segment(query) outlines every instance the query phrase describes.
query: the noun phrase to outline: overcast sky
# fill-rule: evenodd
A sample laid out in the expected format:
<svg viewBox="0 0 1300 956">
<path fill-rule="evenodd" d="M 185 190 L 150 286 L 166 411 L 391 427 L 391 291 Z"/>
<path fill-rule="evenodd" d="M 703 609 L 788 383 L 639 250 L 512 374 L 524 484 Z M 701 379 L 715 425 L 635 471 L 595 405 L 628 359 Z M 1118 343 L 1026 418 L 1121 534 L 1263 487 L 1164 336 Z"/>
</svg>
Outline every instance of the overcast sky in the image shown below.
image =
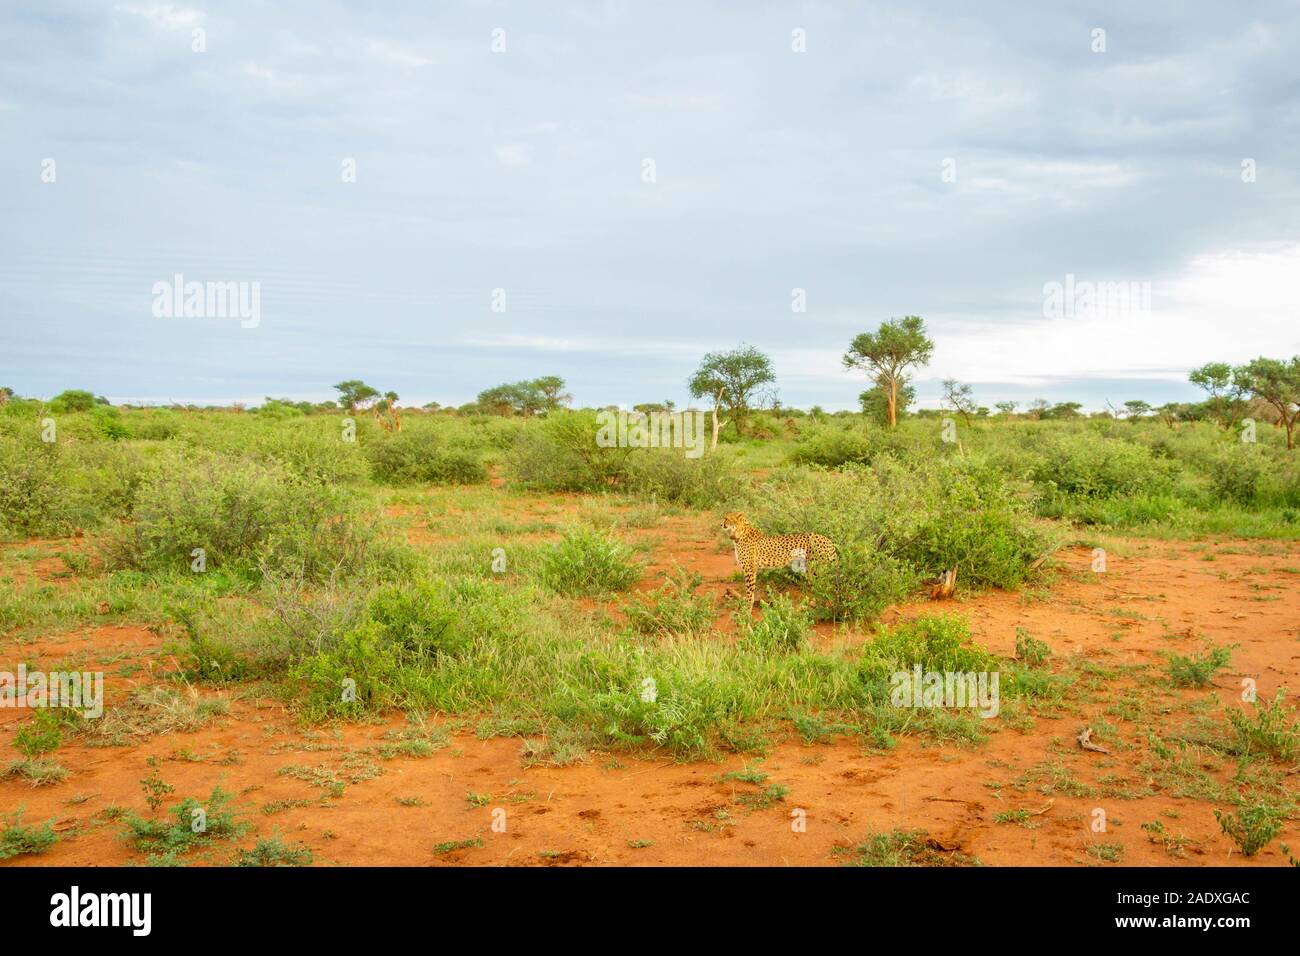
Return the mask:
<svg viewBox="0 0 1300 956">
<path fill-rule="evenodd" d="M 685 382 L 704 352 L 749 342 L 772 356 L 785 404 L 854 407 L 865 382 L 839 364 L 849 340 L 892 316 L 923 315 L 937 344 L 933 363 L 917 375 L 918 394 L 931 405 L 945 376 L 973 383 L 978 401 L 1190 399 L 1186 370 L 1203 362 L 1300 353 L 1300 5 L 1293 2 L 1221 3 L 380 3 L 76 3 L 45 0 L 0 6 L 0 383 L 39 397 L 77 386 L 118 400 L 257 401 L 266 395 L 322 399 L 339 379 L 359 377 L 410 402 L 463 403 L 498 382 L 558 373 L 581 405 L 686 399 Z M 154 284 L 184 281 L 259 283 L 260 319 L 155 316 Z M 1149 288 L 1151 307 L 1052 315 L 1043 288 L 1066 279 Z"/>
</svg>

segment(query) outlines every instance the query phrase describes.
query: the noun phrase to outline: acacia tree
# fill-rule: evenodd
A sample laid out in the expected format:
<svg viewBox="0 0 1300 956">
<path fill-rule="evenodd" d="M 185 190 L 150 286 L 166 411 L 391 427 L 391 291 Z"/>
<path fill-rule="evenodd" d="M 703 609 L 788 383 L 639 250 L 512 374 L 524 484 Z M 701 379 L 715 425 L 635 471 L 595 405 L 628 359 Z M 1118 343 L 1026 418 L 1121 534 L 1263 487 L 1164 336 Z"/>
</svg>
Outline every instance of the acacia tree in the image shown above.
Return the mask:
<svg viewBox="0 0 1300 956">
<path fill-rule="evenodd" d="M 562 377 L 552 375 L 539 378 L 532 382 L 540 396 L 541 411 L 552 411 L 572 401 L 572 396 L 564 392 L 565 381 Z"/>
<path fill-rule="evenodd" d="M 973 389 L 971 385 L 959 383 L 956 379 L 944 379 L 942 384 L 945 401 L 961 416 L 969 427 L 971 415 L 976 413 L 977 407 L 973 397 Z"/>
<path fill-rule="evenodd" d="M 374 410 L 375 417 L 384 430 L 400 432 L 402 429 L 401 416 L 396 404 L 399 398 L 398 394 L 391 390 L 384 394 L 380 400 L 375 403 Z"/>
<path fill-rule="evenodd" d="M 1015 411 L 1018 405 L 1016 401 L 1007 400 L 995 404 L 995 406 L 1005 417 L 1009 418 Z"/>
<path fill-rule="evenodd" d="M 346 380 L 333 386 L 340 394 L 340 402 L 349 413 L 355 413 L 359 408 L 364 407 L 379 399 L 380 395 L 379 391 L 360 380 Z"/>
<path fill-rule="evenodd" d="M 729 352 L 715 352 L 706 354 L 697 370 L 687 383 L 690 394 L 696 398 L 712 397 L 713 401 L 713 437 L 712 448 L 716 448 L 719 432 L 726 424 L 735 423 L 737 434 L 743 436 L 743 425 L 754 408 L 775 397 L 773 386 L 776 380 L 769 357 L 753 347 L 743 345 Z M 725 408 L 729 417 L 727 421 L 719 423 L 718 412 L 720 408 Z"/>
<path fill-rule="evenodd" d="M 897 320 L 883 322 L 876 333 L 860 333 L 852 342 L 842 361 L 846 369 L 859 369 L 865 371 L 883 391 L 885 396 L 888 422 L 891 428 L 896 426 L 899 391 L 905 386 L 907 369 L 928 364 L 933 354 L 934 344 L 926 335 L 924 323 L 920 316 L 909 315 Z"/>
<path fill-rule="evenodd" d="M 1278 411 L 1281 423 L 1285 427 L 1287 448 L 1294 449 L 1294 428 L 1300 416 L 1300 356 L 1295 356 L 1289 361 L 1261 357 L 1233 370 L 1233 382 L 1239 389 L 1267 403 Z"/>
<path fill-rule="evenodd" d="M 552 411 L 571 401 L 571 396 L 563 392 L 565 380 L 557 376 L 548 376 L 540 378 L 504 384 L 480 392 L 477 398 L 478 404 L 491 413 L 500 414 L 517 413 L 527 417 L 540 413 Z"/>
<path fill-rule="evenodd" d="M 874 386 L 863 391 L 858 397 L 862 413 L 865 419 L 874 421 L 887 425 L 889 421 L 888 394 L 881 386 Z M 903 385 L 896 397 L 896 412 L 899 417 L 905 415 L 915 402 L 915 388 L 910 383 Z"/>
<path fill-rule="evenodd" d="M 1218 422 L 1226 428 L 1229 424 L 1229 410 L 1241 397 L 1242 391 L 1240 383 L 1236 381 L 1233 368 L 1227 362 L 1210 362 L 1192 371 L 1189 375 L 1189 381 L 1207 392 L 1207 405 Z"/>
</svg>

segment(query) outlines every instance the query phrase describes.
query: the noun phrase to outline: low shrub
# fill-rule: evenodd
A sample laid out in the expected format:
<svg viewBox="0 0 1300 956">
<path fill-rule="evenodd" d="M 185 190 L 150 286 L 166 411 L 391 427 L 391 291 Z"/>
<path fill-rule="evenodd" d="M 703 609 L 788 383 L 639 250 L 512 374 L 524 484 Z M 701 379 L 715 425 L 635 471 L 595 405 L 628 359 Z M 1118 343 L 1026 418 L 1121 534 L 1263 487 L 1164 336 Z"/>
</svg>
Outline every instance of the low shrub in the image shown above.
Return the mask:
<svg viewBox="0 0 1300 956">
<path fill-rule="evenodd" d="M 359 568 L 374 531 L 361 517 L 354 499 L 345 489 L 297 478 L 278 465 L 193 451 L 169 454 L 141 482 L 129 520 L 107 536 L 102 550 L 109 568 L 185 572 L 223 568 L 251 572 L 259 567 L 272 572 L 296 572 L 313 581 Z"/>
<path fill-rule="evenodd" d="M 585 529 L 575 529 L 566 533 L 562 540 L 542 553 L 538 573 L 539 581 L 555 592 L 570 596 L 602 596 L 631 587 L 640 576 L 641 568 L 632 561 L 630 548 L 605 534 Z"/>
</svg>

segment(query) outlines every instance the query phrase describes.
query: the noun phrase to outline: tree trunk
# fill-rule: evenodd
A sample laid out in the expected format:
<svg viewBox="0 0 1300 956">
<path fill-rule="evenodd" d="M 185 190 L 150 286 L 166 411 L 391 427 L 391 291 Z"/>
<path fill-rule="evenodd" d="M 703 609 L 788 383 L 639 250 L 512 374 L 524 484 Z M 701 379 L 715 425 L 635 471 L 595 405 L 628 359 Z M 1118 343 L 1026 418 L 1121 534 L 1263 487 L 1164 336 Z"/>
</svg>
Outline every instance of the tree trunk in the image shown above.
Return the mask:
<svg viewBox="0 0 1300 956">
<path fill-rule="evenodd" d="M 896 427 L 897 413 L 897 378 L 891 377 L 889 381 L 889 387 L 887 407 L 889 424 L 891 428 Z"/>
<path fill-rule="evenodd" d="M 722 393 L 720 389 L 715 398 L 715 402 L 712 411 L 712 436 L 711 451 L 716 450 L 721 426 L 720 427 L 718 416 L 718 407 Z"/>
</svg>

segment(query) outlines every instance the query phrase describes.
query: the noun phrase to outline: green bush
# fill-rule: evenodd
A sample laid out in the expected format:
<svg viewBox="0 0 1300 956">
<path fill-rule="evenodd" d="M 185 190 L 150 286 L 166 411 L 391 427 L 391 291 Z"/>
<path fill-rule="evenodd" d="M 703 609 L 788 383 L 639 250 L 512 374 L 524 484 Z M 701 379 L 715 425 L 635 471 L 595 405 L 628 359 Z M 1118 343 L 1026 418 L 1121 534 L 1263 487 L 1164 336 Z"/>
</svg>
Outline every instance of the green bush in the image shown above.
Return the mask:
<svg viewBox="0 0 1300 956">
<path fill-rule="evenodd" d="M 829 467 L 839 467 L 848 463 L 868 464 L 876 453 L 877 447 L 861 429 L 848 429 L 833 427 L 826 427 L 813 430 L 800 436 L 798 442 L 787 457 L 792 464 L 817 465 Z"/>
<path fill-rule="evenodd" d="M 713 596 L 710 592 L 696 593 L 702 582 L 701 574 L 677 568 L 667 576 L 660 588 L 650 595 L 641 595 L 624 606 L 623 610 L 632 628 L 639 633 L 665 636 L 699 634 L 712 628 L 717 609 Z"/>
<path fill-rule="evenodd" d="M 779 595 L 769 603 L 761 604 L 760 617 L 756 620 L 747 617 L 742 623 L 742 639 L 764 652 L 796 652 L 807 645 L 808 635 L 812 628 L 812 615 L 805 605 L 796 605 L 787 595 Z"/>
<path fill-rule="evenodd" d="M 342 441 L 341 430 L 332 422 L 322 425 L 314 421 L 294 421 L 287 425 L 258 430 L 249 450 L 256 456 L 280 463 L 293 475 L 309 480 L 332 484 L 354 484 L 365 480 L 369 473 L 366 458 L 356 442 Z"/>
<path fill-rule="evenodd" d="M 21 809 L 12 816 L 12 822 L 4 826 L 0 833 L 0 861 L 24 855 L 33 855 L 43 853 L 58 842 L 59 838 L 52 828 L 52 821 L 48 821 L 39 827 L 30 827 L 22 825 L 22 813 Z"/>
<path fill-rule="evenodd" d="M 1168 666 L 1170 677 L 1175 686 L 1197 688 L 1210 686 L 1215 674 L 1229 663 L 1231 656 L 1231 648 L 1220 646 L 1210 648 L 1204 654 L 1188 656 L 1170 654 Z"/>
<path fill-rule="evenodd" d="M 1233 813 L 1225 813 L 1216 809 L 1214 813 L 1223 833 L 1234 841 L 1245 856 L 1254 856 L 1279 834 L 1288 814 L 1288 808 L 1265 801 L 1249 802 L 1243 798 L 1238 801 L 1238 810 Z"/>
<path fill-rule="evenodd" d="M 93 393 L 83 390 L 66 390 L 50 400 L 49 407 L 50 411 L 60 414 L 89 411 L 96 407 L 96 398 Z"/>
<path fill-rule="evenodd" d="M 58 444 L 42 442 L 35 438 L 24 439 L 0 436 L 0 535 L 7 537 L 50 536 L 67 534 L 73 529 L 76 515 L 75 503 L 68 492 L 69 472 Z"/>
<path fill-rule="evenodd" d="M 998 670 L 999 659 L 978 647 L 968 646 L 970 631 L 966 621 L 958 616 L 934 615 L 878 629 L 877 636 L 861 648 L 858 671 L 864 694 L 870 702 L 883 704 L 890 700 L 892 678 L 895 673 L 912 671 L 918 664 L 924 672 L 993 672 Z"/>
<path fill-rule="evenodd" d="M 555 412 L 521 430 L 503 462 L 509 482 L 527 490 L 581 492 L 620 490 L 634 495 L 699 507 L 711 506 L 720 503 L 733 490 L 736 480 L 730 455 L 707 451 L 697 458 L 688 458 L 684 448 L 635 448 L 603 447 L 597 443 L 599 426 L 595 412 Z"/>
<path fill-rule="evenodd" d="M 430 483 L 439 484 L 472 484 L 486 481 L 488 473 L 477 452 L 469 448 L 451 446 L 430 428 L 408 429 L 399 433 L 384 433 L 367 441 L 364 447 L 375 481 L 394 484 Z"/>
<path fill-rule="evenodd" d="M 631 587 L 639 577 L 642 569 L 631 560 L 630 549 L 606 535 L 588 529 L 577 529 L 567 532 L 562 540 L 542 553 L 538 576 L 541 583 L 558 593 L 570 596 L 602 596 Z"/>
<path fill-rule="evenodd" d="M 260 566 L 272 572 L 296 572 L 309 579 L 321 579 L 333 573 L 355 571 L 360 565 L 373 532 L 360 516 L 354 499 L 346 490 L 294 477 L 278 465 L 194 451 L 172 453 L 158 462 L 141 484 L 129 520 L 106 537 L 103 552 L 109 568 L 190 572 L 194 567 L 196 549 L 202 549 L 206 570 L 225 568 L 250 572 Z"/>
<path fill-rule="evenodd" d="M 903 463 L 886 453 L 869 469 L 849 465 L 839 473 L 792 468 L 774 472 L 764 484 L 749 491 L 745 509 L 753 522 L 765 535 L 815 531 L 828 536 L 837 546 L 838 562 L 809 561 L 807 583 L 819 619 L 867 619 L 910 593 L 923 581 L 956 566 L 961 586 L 1015 587 L 1027 579 L 1032 562 L 1045 550 L 1048 538 L 1029 513 L 1031 504 L 1000 472 L 980 462 L 956 459 Z"/>
<path fill-rule="evenodd" d="M 550 413 L 544 420 L 529 423 L 518 435 L 506 454 L 504 465 L 508 480 L 521 488 L 540 491 L 594 491 L 612 488 L 624 480 L 626 475 L 626 460 L 633 449 L 598 446 L 597 441 L 598 427 L 596 412 L 561 412 Z"/>
<path fill-rule="evenodd" d="M 1034 464 L 1031 472 L 1033 480 L 1049 492 L 1087 498 L 1107 498 L 1159 493 L 1169 488 L 1174 470 L 1170 463 L 1156 458 L 1146 447 L 1109 439 L 1093 434 L 1075 434 L 1057 438 L 1047 449 L 1043 457 Z"/>
<path fill-rule="evenodd" d="M 1211 463 L 1209 475 L 1210 490 L 1213 497 L 1219 501 L 1248 505 L 1255 501 L 1266 473 L 1266 466 L 1258 450 L 1244 443 L 1237 443 L 1216 456 Z"/>
</svg>

